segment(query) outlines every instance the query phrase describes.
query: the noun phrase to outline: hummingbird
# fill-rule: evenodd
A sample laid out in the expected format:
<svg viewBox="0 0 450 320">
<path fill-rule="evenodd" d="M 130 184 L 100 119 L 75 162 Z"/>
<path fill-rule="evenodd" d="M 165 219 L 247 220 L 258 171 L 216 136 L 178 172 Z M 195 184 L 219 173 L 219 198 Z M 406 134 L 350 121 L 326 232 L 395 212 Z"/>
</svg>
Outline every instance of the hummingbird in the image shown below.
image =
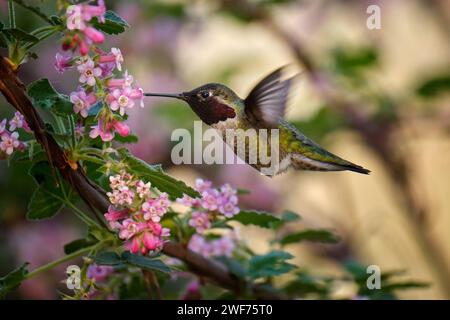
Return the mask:
<svg viewBox="0 0 450 320">
<path fill-rule="evenodd" d="M 147 96 L 175 98 L 186 102 L 201 120 L 208 125 L 218 130 L 225 142 L 225 134 L 228 129 L 278 129 L 279 136 L 278 153 L 280 165 L 274 175 L 284 172 L 289 168 L 300 170 L 327 171 L 342 171 L 347 170 L 367 175 L 370 171 L 360 166 L 346 160 L 330 152 L 303 134 L 293 125 L 284 119 L 289 93 L 294 77 L 283 79 L 284 67 L 280 67 L 265 77 L 253 88 L 245 99 L 240 98 L 233 90 L 222 84 L 216 83 L 210 83 L 202 85 L 190 91 L 179 93 L 143 93 Z M 258 163 L 249 163 L 247 156 L 244 161 L 258 170 L 262 166 Z M 238 150 L 234 149 L 234 153 L 238 155 Z"/>
</svg>

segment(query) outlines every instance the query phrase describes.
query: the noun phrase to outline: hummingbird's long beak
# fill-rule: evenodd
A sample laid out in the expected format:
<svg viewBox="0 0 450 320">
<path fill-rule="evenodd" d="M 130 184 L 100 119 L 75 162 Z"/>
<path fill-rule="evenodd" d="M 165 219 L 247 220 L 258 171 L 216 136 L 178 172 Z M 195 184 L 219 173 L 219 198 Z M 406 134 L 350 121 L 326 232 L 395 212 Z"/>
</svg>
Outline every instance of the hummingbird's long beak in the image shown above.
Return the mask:
<svg viewBox="0 0 450 320">
<path fill-rule="evenodd" d="M 176 94 L 170 93 L 144 93 L 144 96 L 149 96 L 162 97 L 177 98 L 175 99 L 185 100 L 186 98 L 184 94 L 182 93 L 174 93 Z"/>
</svg>

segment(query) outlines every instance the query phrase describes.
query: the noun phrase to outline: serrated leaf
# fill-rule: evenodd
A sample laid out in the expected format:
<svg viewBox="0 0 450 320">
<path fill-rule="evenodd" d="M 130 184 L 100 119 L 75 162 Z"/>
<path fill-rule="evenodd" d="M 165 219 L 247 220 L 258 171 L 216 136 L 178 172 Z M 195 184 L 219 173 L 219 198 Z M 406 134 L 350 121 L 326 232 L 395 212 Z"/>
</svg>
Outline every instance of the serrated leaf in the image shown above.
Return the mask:
<svg viewBox="0 0 450 320">
<path fill-rule="evenodd" d="M 92 238 L 84 238 L 80 239 L 77 239 L 70 242 L 64 245 L 64 253 L 66 254 L 70 254 L 79 250 L 93 245 L 98 242 L 98 241 Z"/>
<path fill-rule="evenodd" d="M 68 96 L 58 93 L 51 84 L 48 79 L 45 78 L 34 81 L 28 87 L 27 91 L 29 96 L 33 99 L 33 103 L 44 109 L 51 109 L 55 113 L 62 115 L 69 115 L 73 114 L 73 106 L 70 101 Z"/>
<path fill-rule="evenodd" d="M 104 23 L 99 22 L 97 18 L 92 19 L 92 25 L 97 29 L 109 34 L 119 34 L 125 31 L 126 28 L 129 27 L 128 23 L 116 13 L 112 11 L 108 10 L 104 15 L 105 21 Z"/>
<path fill-rule="evenodd" d="M 238 214 L 227 220 L 232 221 L 237 221 L 245 225 L 254 225 L 265 228 L 272 228 L 276 223 L 280 222 L 280 219 L 270 214 L 265 212 L 251 211 L 244 211 L 239 212 Z"/>
<path fill-rule="evenodd" d="M 160 165 L 150 165 L 140 159 L 135 157 L 126 149 L 120 149 L 119 152 L 124 162 L 128 167 L 129 170 L 139 176 L 142 180 L 151 182 L 152 186 L 156 187 L 161 191 L 167 193 L 172 200 L 179 198 L 186 194 L 192 197 L 198 197 L 200 196 L 197 191 L 188 186 L 182 181 L 176 179 L 163 172 Z"/>
<path fill-rule="evenodd" d="M 279 275 L 284 274 L 296 268 L 296 266 L 285 261 L 293 258 L 292 254 L 282 251 L 276 251 L 276 250 L 264 255 L 257 255 L 252 257 L 249 261 L 248 273 L 250 277 L 254 279 L 264 277 L 278 276 Z"/>
<path fill-rule="evenodd" d="M 136 255 L 129 252 L 124 252 L 122 255 L 122 260 L 127 263 L 133 266 L 139 267 L 144 269 L 163 272 L 164 273 L 168 273 L 171 271 L 169 267 L 160 260 L 140 255 Z"/>
<path fill-rule="evenodd" d="M 285 236 L 279 241 L 281 245 L 285 245 L 293 243 L 296 243 L 304 241 L 309 241 L 327 243 L 337 243 L 339 240 L 339 238 L 328 230 L 320 229 L 313 229 L 292 233 Z"/>
<path fill-rule="evenodd" d="M 54 216 L 61 210 L 64 205 L 64 203 L 55 197 L 55 194 L 51 193 L 45 188 L 41 186 L 37 188 L 32 196 L 28 205 L 27 215 L 27 219 L 32 220 L 39 220 L 52 218 Z"/>
<path fill-rule="evenodd" d="M 25 278 L 25 277 L 28 273 L 27 267 L 29 263 L 24 263 L 24 264 L 3 277 L 0 278 L 0 298 L 4 298 L 8 292 L 12 291 L 18 287 Z"/>
<path fill-rule="evenodd" d="M 110 251 L 105 251 L 98 253 L 94 259 L 97 264 L 102 265 L 118 265 L 122 263 L 124 263 L 123 262 L 121 258 L 117 253 Z"/>
<path fill-rule="evenodd" d="M 33 195 L 28 205 L 27 218 L 31 220 L 38 220 L 50 218 L 56 215 L 64 205 L 63 201 L 60 199 L 64 199 L 63 188 L 67 191 L 66 195 L 72 198 L 73 194 L 69 191 L 71 190 L 67 183 L 63 181 L 61 185 L 57 186 L 51 173 L 51 169 L 47 161 L 40 161 L 33 164 L 29 171 L 29 173 L 33 178 L 38 186 Z"/>
</svg>

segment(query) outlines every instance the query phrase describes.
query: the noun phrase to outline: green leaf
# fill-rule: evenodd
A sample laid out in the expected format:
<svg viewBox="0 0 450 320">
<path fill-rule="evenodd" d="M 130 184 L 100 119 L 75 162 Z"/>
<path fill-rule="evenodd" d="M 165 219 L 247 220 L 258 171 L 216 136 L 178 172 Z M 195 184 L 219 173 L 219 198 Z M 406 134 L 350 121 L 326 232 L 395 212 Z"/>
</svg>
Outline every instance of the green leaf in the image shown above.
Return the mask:
<svg viewBox="0 0 450 320">
<path fill-rule="evenodd" d="M 49 192 L 46 188 L 42 187 L 38 187 L 32 196 L 30 201 L 28 205 L 27 214 L 27 219 L 32 220 L 39 220 L 52 218 L 54 216 L 64 207 L 64 203 L 58 199 L 56 199 L 53 193 Z"/>
<path fill-rule="evenodd" d="M 240 211 L 238 214 L 227 220 L 232 221 L 237 221 L 245 225 L 254 225 L 265 228 L 273 228 L 276 223 L 280 222 L 280 219 L 268 213 L 255 211 Z"/>
<path fill-rule="evenodd" d="M 375 48 L 368 47 L 366 48 L 351 48 L 353 49 L 345 48 L 338 48 L 334 49 L 332 53 L 334 61 L 335 67 L 338 72 L 350 74 L 363 68 L 368 67 L 374 66 L 378 61 L 378 53 Z"/>
<path fill-rule="evenodd" d="M 110 251 L 104 251 L 99 253 L 98 253 L 94 259 L 97 264 L 102 265 L 118 265 L 124 262 L 122 260 L 120 257 L 117 253 Z"/>
<path fill-rule="evenodd" d="M 124 162 L 128 167 L 129 170 L 137 175 L 143 180 L 151 182 L 152 186 L 157 188 L 163 192 L 167 192 L 169 196 L 172 200 L 179 198 L 186 194 L 192 197 L 198 197 L 200 196 L 197 191 L 188 186 L 183 182 L 172 177 L 163 172 L 160 165 L 150 165 L 140 159 L 135 157 L 126 149 L 120 149 L 119 152 L 122 157 Z"/>
<path fill-rule="evenodd" d="M 230 258 L 225 256 L 221 256 L 216 258 L 216 259 L 224 264 L 227 268 L 230 273 L 238 277 L 239 278 L 244 279 L 246 276 L 247 272 L 242 264 L 242 263 L 235 259 Z"/>
<path fill-rule="evenodd" d="M 40 40 L 38 38 L 30 34 L 25 31 L 18 28 L 10 28 L 6 29 L 3 29 L 1 32 L 8 35 L 10 37 L 20 42 L 27 43 L 25 42 L 30 42 L 32 43 L 37 42 Z"/>
<path fill-rule="evenodd" d="M 402 282 L 390 283 L 386 285 L 382 285 L 382 290 L 388 292 L 396 290 L 404 290 L 422 288 L 426 288 L 430 286 L 430 284 L 425 282 L 411 281 L 406 281 Z"/>
<path fill-rule="evenodd" d="M 0 298 L 4 298 L 8 292 L 12 291 L 18 287 L 25 278 L 25 277 L 28 273 L 27 267 L 29 263 L 24 263 L 22 266 L 14 270 L 5 276 L 0 278 Z"/>
<path fill-rule="evenodd" d="M 93 245 L 98 242 L 95 239 L 87 237 L 89 238 L 76 239 L 64 245 L 64 253 L 68 255 L 79 250 Z"/>
<path fill-rule="evenodd" d="M 109 10 L 105 12 L 105 21 L 106 22 L 102 23 L 96 18 L 95 17 L 92 21 L 92 25 L 97 29 L 109 34 L 117 34 L 121 33 L 125 31 L 125 28 L 129 27 L 128 23 L 122 18 L 114 12 Z"/>
<path fill-rule="evenodd" d="M 336 243 L 340 240 L 338 237 L 329 231 L 321 229 L 313 229 L 292 233 L 285 236 L 279 241 L 281 245 L 285 245 L 305 241 L 309 241 L 327 243 Z"/>
<path fill-rule="evenodd" d="M 122 255 L 122 260 L 127 263 L 133 266 L 139 267 L 144 269 L 151 270 L 159 271 L 164 273 L 168 273 L 171 271 L 169 267 L 161 261 L 162 260 L 152 258 L 145 256 L 132 254 L 129 252 L 124 252 Z"/>
<path fill-rule="evenodd" d="M 55 16 L 53 16 L 49 18 L 46 14 L 41 11 L 39 6 L 34 6 L 27 4 L 22 0 L 13 0 L 15 3 L 32 12 L 36 15 L 40 17 L 42 19 L 51 24 L 54 24 L 51 18 Z"/>
<path fill-rule="evenodd" d="M 249 261 L 248 273 L 250 277 L 254 279 L 264 277 L 278 276 L 279 275 L 284 274 L 296 268 L 296 266 L 285 261 L 293 258 L 292 254 L 282 251 L 272 251 L 267 254 L 263 255 L 257 255 L 252 257 Z"/>
<path fill-rule="evenodd" d="M 114 138 L 115 141 L 122 143 L 129 143 L 129 144 L 138 142 L 138 136 L 131 134 L 125 137 L 119 136 L 121 135 L 116 134 Z"/>
<path fill-rule="evenodd" d="M 69 99 L 66 95 L 60 94 L 55 90 L 51 84 L 48 79 L 44 78 L 33 82 L 29 85 L 27 90 L 29 96 L 33 99 L 33 103 L 44 109 L 51 109 L 55 113 L 59 115 L 69 115 L 73 114 L 73 106 Z"/>
<path fill-rule="evenodd" d="M 298 272 L 295 279 L 291 281 L 284 286 L 284 290 L 291 295 L 304 297 L 306 295 L 314 294 L 320 297 L 325 297 L 331 289 L 330 283 L 332 282 L 318 279 L 304 272 Z"/>
<path fill-rule="evenodd" d="M 427 80 L 420 85 L 416 90 L 417 94 L 423 97 L 429 98 L 430 97 L 434 97 L 442 93 L 449 92 L 450 90 L 450 74 L 443 74 L 445 75 L 440 75 L 433 78 Z"/>
<path fill-rule="evenodd" d="M 69 185 L 64 181 L 57 187 L 53 176 L 52 176 L 50 167 L 47 161 L 40 161 L 33 164 L 29 171 L 29 173 L 34 179 L 38 187 L 35 191 L 28 205 L 27 218 L 31 220 L 37 220 L 50 218 L 56 215 L 64 205 L 63 200 L 65 197 L 62 188 L 66 189 L 66 194 L 69 198 L 73 196 Z"/>
</svg>

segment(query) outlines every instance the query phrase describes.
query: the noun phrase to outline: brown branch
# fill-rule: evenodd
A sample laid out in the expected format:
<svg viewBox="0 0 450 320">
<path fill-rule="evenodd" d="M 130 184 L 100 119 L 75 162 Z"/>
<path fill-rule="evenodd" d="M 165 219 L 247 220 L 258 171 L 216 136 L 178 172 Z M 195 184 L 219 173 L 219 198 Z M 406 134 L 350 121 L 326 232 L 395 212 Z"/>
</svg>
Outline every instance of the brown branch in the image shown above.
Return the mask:
<svg viewBox="0 0 450 320">
<path fill-rule="evenodd" d="M 27 122 L 34 133 L 37 140 L 44 148 L 47 154 L 48 160 L 52 167 L 57 169 L 65 180 L 76 190 L 87 205 L 96 209 L 100 212 L 107 212 L 109 204 L 104 191 L 98 186 L 89 180 L 82 170 L 80 164 L 75 171 L 67 162 L 64 152 L 52 136 L 45 131 L 43 122 L 26 93 L 26 89 L 15 73 L 8 59 L 0 55 L 0 90 L 10 104 L 23 114 Z M 219 286 L 233 291 L 238 295 L 244 294 L 246 290 L 250 289 L 254 296 L 260 299 L 281 299 L 285 297 L 257 285 L 253 286 L 240 280 L 228 272 L 227 268 L 223 265 L 213 260 L 208 259 L 186 248 L 178 243 L 170 242 L 165 244 L 163 251 L 166 255 L 179 259 L 184 262 L 193 273 L 206 278 Z"/>
</svg>

